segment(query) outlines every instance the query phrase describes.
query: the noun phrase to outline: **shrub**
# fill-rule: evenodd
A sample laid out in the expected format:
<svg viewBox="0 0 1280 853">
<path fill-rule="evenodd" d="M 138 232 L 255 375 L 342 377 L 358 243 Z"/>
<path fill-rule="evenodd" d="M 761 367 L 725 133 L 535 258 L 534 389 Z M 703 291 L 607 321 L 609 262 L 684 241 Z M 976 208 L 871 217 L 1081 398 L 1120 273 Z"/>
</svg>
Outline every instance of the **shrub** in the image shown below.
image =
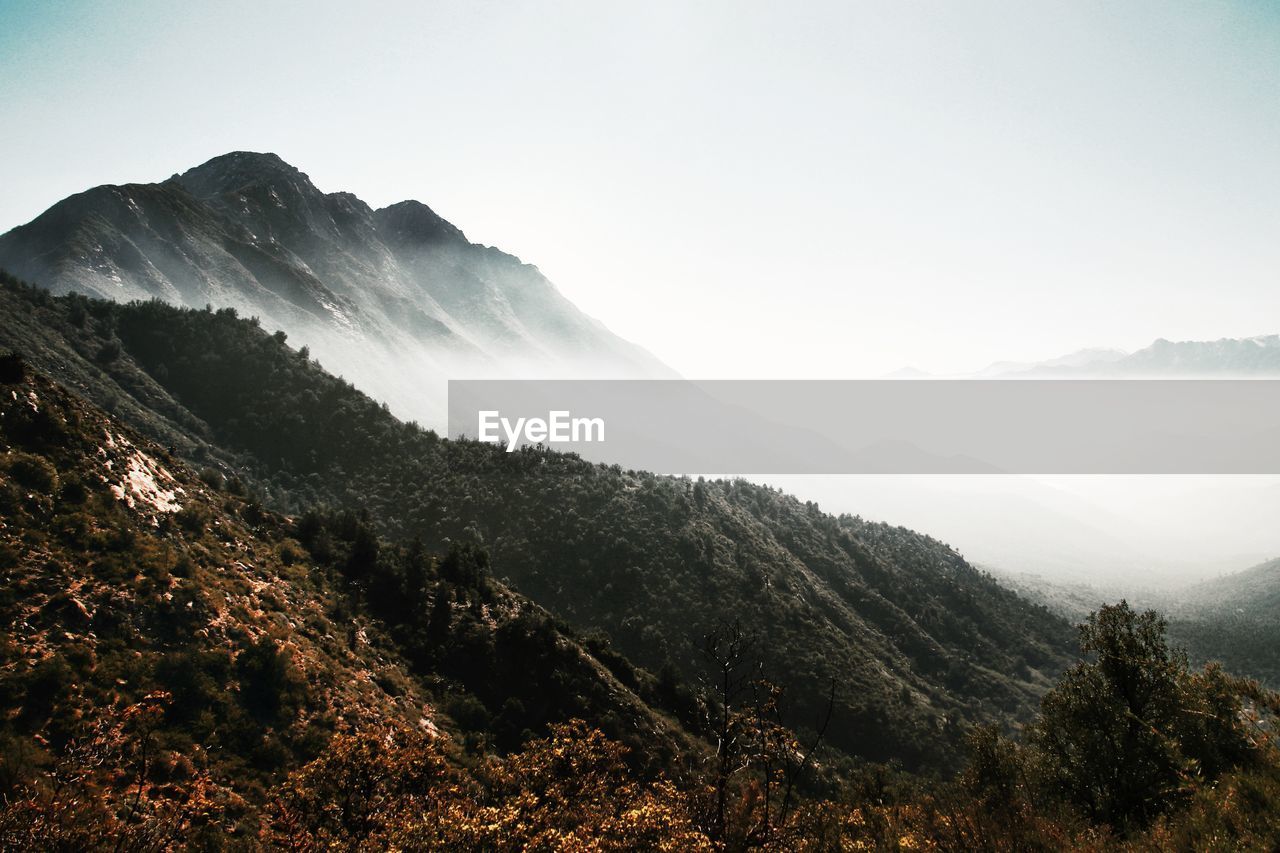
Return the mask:
<svg viewBox="0 0 1280 853">
<path fill-rule="evenodd" d="M 175 517 L 179 525 L 187 532 L 192 535 L 199 535 L 203 533 L 208 520 L 208 515 L 202 507 L 194 504 L 190 504 L 176 512 Z"/>
<path fill-rule="evenodd" d="M 109 365 L 119 359 L 122 354 L 122 347 L 120 341 L 115 339 L 111 339 L 104 343 L 97 352 L 95 357 L 98 362 L 105 365 Z"/>
<path fill-rule="evenodd" d="M 21 452 L 12 452 L 8 457 L 6 466 L 9 475 L 14 481 L 27 488 L 46 495 L 52 494 L 57 490 L 58 478 L 55 467 L 44 456 Z"/>
<path fill-rule="evenodd" d="M 236 660 L 236 670 L 240 683 L 241 704 L 262 723 L 275 723 L 306 703 L 306 683 L 294 665 L 291 656 L 269 637 L 263 637 L 242 650 Z"/>
<path fill-rule="evenodd" d="M 9 384 L 16 384 L 24 381 L 26 374 L 26 365 L 22 356 L 15 352 L 0 354 L 0 383 Z"/>
</svg>

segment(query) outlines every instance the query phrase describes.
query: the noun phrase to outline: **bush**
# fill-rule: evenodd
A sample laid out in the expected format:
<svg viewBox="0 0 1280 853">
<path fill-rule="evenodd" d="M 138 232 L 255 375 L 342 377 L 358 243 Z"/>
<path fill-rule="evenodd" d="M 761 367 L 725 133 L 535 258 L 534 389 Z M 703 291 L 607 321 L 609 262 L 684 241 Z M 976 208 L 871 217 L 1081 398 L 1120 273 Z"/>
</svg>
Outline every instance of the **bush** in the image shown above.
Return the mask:
<svg viewBox="0 0 1280 853">
<path fill-rule="evenodd" d="M 223 488 L 225 481 L 223 474 L 215 468 L 209 467 L 205 467 L 200 470 L 199 476 L 200 480 L 211 489 L 220 491 Z"/>
<path fill-rule="evenodd" d="M 203 508 L 194 503 L 176 512 L 175 518 L 179 525 L 188 533 L 192 535 L 199 535 L 204 532 L 209 517 Z"/>
<path fill-rule="evenodd" d="M 95 358 L 101 364 L 108 365 L 119 359 L 122 354 L 122 347 L 120 341 L 112 338 L 102 345 L 97 352 Z"/>
<path fill-rule="evenodd" d="M 59 496 L 60 500 L 67 504 L 74 505 L 82 505 L 89 495 L 88 489 L 78 476 L 73 475 L 62 480 Z"/>
<path fill-rule="evenodd" d="M 20 452 L 14 452 L 8 455 L 6 467 L 9 475 L 14 481 L 27 488 L 46 495 L 52 494 L 57 490 L 58 478 L 55 467 L 44 456 Z"/>
<path fill-rule="evenodd" d="M 9 384 L 17 384 L 25 380 L 26 374 L 26 365 L 22 356 L 15 352 L 0 354 L 0 383 Z"/>
<path fill-rule="evenodd" d="M 306 684 L 294 665 L 289 654 L 268 637 L 263 637 L 242 650 L 235 662 L 240 684 L 241 704 L 262 723 L 276 723 L 306 703 Z"/>
</svg>

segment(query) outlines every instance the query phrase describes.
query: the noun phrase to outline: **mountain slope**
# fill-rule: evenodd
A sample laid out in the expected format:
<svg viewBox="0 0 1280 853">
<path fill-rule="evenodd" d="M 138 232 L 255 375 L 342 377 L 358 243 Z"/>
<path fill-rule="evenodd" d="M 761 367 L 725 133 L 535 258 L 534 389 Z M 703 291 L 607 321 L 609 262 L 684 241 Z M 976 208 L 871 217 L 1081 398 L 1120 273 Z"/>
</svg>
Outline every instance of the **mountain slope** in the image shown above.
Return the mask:
<svg viewBox="0 0 1280 853">
<path fill-rule="evenodd" d="M 128 734 L 129 750 L 149 742 L 141 772 L 148 810 L 178 808 L 203 815 L 233 840 L 252 831 L 271 785 L 321 752 L 332 735 L 355 727 L 390 726 L 425 732 L 461 761 L 462 750 L 513 749 L 549 726 L 583 716 L 636 750 L 636 763 L 658 768 L 677 754 L 691 759 L 705 750 L 664 712 L 654 710 L 636 691 L 657 695 L 657 681 L 597 642 L 600 659 L 532 603 L 491 579 L 468 553 L 456 551 L 439 560 L 417 548 L 377 540 L 356 516 L 307 516 L 294 522 L 267 511 L 238 483 L 206 469 L 199 477 L 172 455 L 9 356 L 0 357 L 0 572 L 0 796 L 7 801 L 30 777 L 66 763 L 73 774 L 90 773 L 92 796 L 129 812 L 135 784 L 123 772 L 129 756 L 103 754 L 97 764 L 83 765 L 87 744 Z"/>
<path fill-rule="evenodd" d="M 1234 613 L 1280 622 L 1280 559 L 1274 559 L 1252 567 L 1246 570 L 1197 584 L 1183 591 L 1180 597 L 1187 609 L 1203 615 Z"/>
<path fill-rule="evenodd" d="M 257 316 L 270 329 L 281 329 L 404 416 L 434 422 L 443 417 L 443 379 L 460 376 L 648 377 L 672 375 L 659 361 L 580 312 L 534 267 L 496 249 L 470 243 L 462 232 L 419 202 L 407 201 L 376 211 L 350 193 L 322 193 L 306 175 L 274 155 L 234 151 L 160 183 L 97 187 L 63 200 L 32 221 L 0 237 L 0 265 L 59 294 L 74 292 L 117 301 L 153 298 L 188 307 L 230 307 L 247 316 Z"/>
<path fill-rule="evenodd" d="M 1126 599 L 1136 607 L 1154 609 L 1168 615 L 1170 639 L 1199 664 L 1217 660 L 1231 673 L 1258 680 L 1272 690 L 1280 683 L 1280 560 L 1272 560 L 1246 570 L 1171 590 L 1154 590 L 1130 586 L 1121 590 L 1095 584 L 1069 583 L 1029 573 L 995 572 L 996 576 L 1020 594 L 1077 623 L 1104 604 Z"/>
<path fill-rule="evenodd" d="M 770 671 L 784 677 L 799 724 L 820 717 L 828 679 L 837 681 L 836 714 L 828 740 L 846 754 L 876 759 L 898 758 L 914 766 L 955 766 L 965 722 L 1022 720 L 1070 655 L 1071 632 L 1066 623 L 999 586 L 946 546 L 920 534 L 847 516 L 835 518 L 778 492 L 741 481 L 695 482 L 588 464 L 572 456 L 531 450 L 509 454 L 490 444 L 448 441 L 396 420 L 384 409 L 256 326 L 230 313 L 181 311 L 158 303 L 125 306 L 46 296 L 12 285 L 2 290 L 3 310 L 32 317 L 0 339 L 58 376 L 90 376 L 85 393 L 99 396 L 157 436 L 180 436 L 179 452 L 234 460 L 277 506 L 358 505 L 391 536 L 420 536 L 430 546 L 477 541 L 490 552 L 493 569 L 576 628 L 605 630 L 625 655 L 653 671 L 665 670 L 691 681 L 706 669 L 700 637 L 728 618 L 760 636 L 760 651 Z"/>
<path fill-rule="evenodd" d="M 1221 660 L 1230 670 L 1257 678 L 1272 688 L 1280 684 L 1280 559 L 1268 561 L 1248 569 L 1194 585 L 1179 592 L 1176 603 L 1171 606 L 1171 632 L 1200 658 Z"/>
</svg>

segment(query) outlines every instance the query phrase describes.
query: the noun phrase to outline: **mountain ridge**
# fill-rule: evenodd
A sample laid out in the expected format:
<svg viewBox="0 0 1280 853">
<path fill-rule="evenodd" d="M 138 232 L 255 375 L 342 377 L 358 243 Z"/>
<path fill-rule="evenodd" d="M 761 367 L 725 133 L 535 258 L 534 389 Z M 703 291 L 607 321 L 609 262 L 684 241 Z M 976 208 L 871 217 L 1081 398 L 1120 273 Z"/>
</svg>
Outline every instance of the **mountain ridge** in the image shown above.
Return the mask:
<svg viewBox="0 0 1280 853">
<path fill-rule="evenodd" d="M 1024 718 L 1069 658 L 1069 625 L 999 586 L 945 544 L 905 529 L 823 514 L 818 507 L 744 481 L 693 481 L 587 463 L 571 455 L 531 450 L 512 453 L 482 442 L 450 441 L 394 419 L 384 408 L 251 322 L 225 311 L 191 311 L 152 302 L 128 305 L 43 294 L 14 284 L 0 290 L 0 308 L 30 320 L 0 333 L 0 344 L 23 351 L 33 363 L 92 395 L 199 464 L 221 463 L 251 479 L 273 507 L 356 506 L 392 538 L 420 536 L 430 548 L 453 542 L 477 542 L 490 553 L 494 573 L 580 631 L 603 630 L 622 654 L 650 670 L 692 679 L 704 664 L 698 638 L 724 619 L 738 619 L 762 640 L 761 655 L 772 671 L 787 672 L 800 720 L 820 713 L 821 685 L 839 679 L 830 744 L 845 755 L 877 760 L 896 758 L 911 766 L 956 766 L 967 721 L 1013 723 Z"/>
<path fill-rule="evenodd" d="M 102 185 L 65 198 L 31 221 L 0 236 L 0 266 L 57 294 L 73 292 L 116 301 L 157 298 L 184 307 L 232 308 L 292 337 L 405 416 L 429 423 L 443 423 L 446 378 L 645 378 L 674 376 L 673 372 L 646 351 L 579 311 L 537 268 L 499 249 L 470 242 L 462 231 L 421 202 L 407 200 L 376 210 L 349 192 L 321 192 L 303 172 L 276 155 L 241 151 L 222 155 L 157 183 Z"/>
<path fill-rule="evenodd" d="M 1224 378 L 1235 376 L 1280 375 L 1280 334 L 1260 334 L 1246 337 L 1175 341 L 1161 337 L 1144 347 L 1131 352 L 1109 347 L 1089 347 L 1037 362 L 996 361 L 973 373 L 953 374 L 935 374 L 908 366 L 888 374 L 885 378 L 918 379 L 964 378 L 970 379 L 1019 378 L 1138 378 L 1149 376 L 1176 378 L 1209 375 Z"/>
</svg>

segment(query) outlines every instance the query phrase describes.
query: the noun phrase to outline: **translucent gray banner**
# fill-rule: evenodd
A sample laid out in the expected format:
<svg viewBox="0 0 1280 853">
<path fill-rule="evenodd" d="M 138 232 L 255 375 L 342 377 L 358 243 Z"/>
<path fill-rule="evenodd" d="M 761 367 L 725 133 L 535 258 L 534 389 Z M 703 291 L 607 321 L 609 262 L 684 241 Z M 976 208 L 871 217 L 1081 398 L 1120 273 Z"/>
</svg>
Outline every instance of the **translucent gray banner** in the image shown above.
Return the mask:
<svg viewBox="0 0 1280 853">
<path fill-rule="evenodd" d="M 660 473 L 847 474 L 1280 474 L 1280 380 L 1002 380 L 696 381 L 674 380 L 454 380 L 449 382 L 449 436 L 479 438 L 516 448 L 539 444 L 601 462 Z"/>
</svg>

